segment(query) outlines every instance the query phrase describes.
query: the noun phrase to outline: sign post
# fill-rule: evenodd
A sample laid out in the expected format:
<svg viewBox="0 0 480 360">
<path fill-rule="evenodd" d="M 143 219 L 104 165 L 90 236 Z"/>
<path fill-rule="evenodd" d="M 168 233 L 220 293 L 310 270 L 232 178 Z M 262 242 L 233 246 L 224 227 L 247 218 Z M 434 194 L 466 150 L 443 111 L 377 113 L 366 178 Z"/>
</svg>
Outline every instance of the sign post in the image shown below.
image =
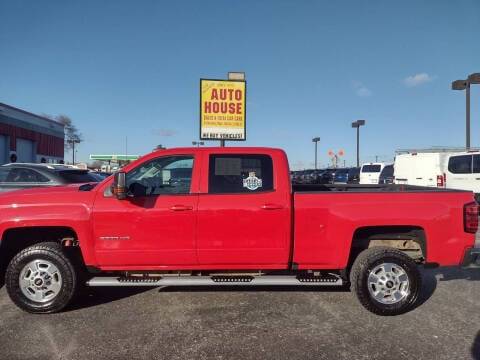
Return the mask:
<svg viewBox="0 0 480 360">
<path fill-rule="evenodd" d="M 200 140 L 220 140 L 220 146 L 225 146 L 225 140 L 236 141 L 242 141 L 246 140 L 246 83 L 243 73 L 229 73 L 229 80 L 200 79 Z"/>
</svg>

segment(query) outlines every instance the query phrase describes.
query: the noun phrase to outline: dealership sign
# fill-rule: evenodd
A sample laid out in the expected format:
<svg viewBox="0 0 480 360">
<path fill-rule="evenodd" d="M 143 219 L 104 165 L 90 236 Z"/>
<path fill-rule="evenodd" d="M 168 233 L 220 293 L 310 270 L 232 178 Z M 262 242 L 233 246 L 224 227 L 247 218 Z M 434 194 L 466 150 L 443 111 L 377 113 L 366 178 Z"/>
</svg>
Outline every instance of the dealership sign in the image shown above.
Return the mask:
<svg viewBox="0 0 480 360">
<path fill-rule="evenodd" d="M 246 140 L 246 81 L 241 81 L 200 79 L 200 139 L 205 140 Z"/>
</svg>

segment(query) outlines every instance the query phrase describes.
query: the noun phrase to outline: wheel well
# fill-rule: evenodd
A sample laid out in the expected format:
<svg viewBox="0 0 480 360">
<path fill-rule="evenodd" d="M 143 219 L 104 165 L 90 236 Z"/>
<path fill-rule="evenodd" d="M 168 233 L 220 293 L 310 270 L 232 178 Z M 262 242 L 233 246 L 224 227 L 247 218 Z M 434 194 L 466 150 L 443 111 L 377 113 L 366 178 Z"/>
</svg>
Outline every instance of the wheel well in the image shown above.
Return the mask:
<svg viewBox="0 0 480 360">
<path fill-rule="evenodd" d="M 424 229 L 417 226 L 374 226 L 372 227 L 363 227 L 356 230 L 353 236 L 349 260 L 349 264 L 351 265 L 359 253 L 366 249 L 377 246 L 385 246 L 394 248 L 400 250 L 419 263 L 424 263 L 426 258 L 426 237 Z"/>
<path fill-rule="evenodd" d="M 11 259 L 19 252 L 24 249 L 35 244 L 43 242 L 57 242 L 69 248 L 68 252 L 73 257 L 82 261 L 81 254 L 78 247 L 72 245 L 76 244 L 78 239 L 77 235 L 73 229 L 68 227 L 23 227 L 9 229 L 4 232 L 0 245 L 0 279 L 3 280 L 3 273 Z"/>
</svg>

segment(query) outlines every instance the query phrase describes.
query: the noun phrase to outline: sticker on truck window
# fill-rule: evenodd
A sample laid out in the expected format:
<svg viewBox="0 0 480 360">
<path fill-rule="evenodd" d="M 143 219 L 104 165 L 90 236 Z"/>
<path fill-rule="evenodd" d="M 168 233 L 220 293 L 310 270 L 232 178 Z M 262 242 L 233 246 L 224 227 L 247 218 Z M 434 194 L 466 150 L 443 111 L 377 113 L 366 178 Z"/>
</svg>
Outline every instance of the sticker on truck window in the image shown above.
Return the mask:
<svg viewBox="0 0 480 360">
<path fill-rule="evenodd" d="M 253 191 L 258 189 L 262 187 L 262 179 L 256 177 L 256 173 L 254 172 L 249 172 L 249 176 L 247 178 L 243 179 L 243 187 Z"/>
</svg>

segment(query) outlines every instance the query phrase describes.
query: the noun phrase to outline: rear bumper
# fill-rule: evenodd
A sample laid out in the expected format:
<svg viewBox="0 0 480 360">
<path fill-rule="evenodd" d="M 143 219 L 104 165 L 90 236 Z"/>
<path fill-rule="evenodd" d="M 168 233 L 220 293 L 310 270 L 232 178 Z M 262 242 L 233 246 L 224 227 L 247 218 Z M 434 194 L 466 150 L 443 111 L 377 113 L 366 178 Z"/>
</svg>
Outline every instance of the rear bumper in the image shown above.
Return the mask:
<svg viewBox="0 0 480 360">
<path fill-rule="evenodd" d="M 465 268 L 480 268 L 480 248 L 470 248 L 465 251 L 465 254 L 462 263 L 462 267 Z"/>
</svg>

